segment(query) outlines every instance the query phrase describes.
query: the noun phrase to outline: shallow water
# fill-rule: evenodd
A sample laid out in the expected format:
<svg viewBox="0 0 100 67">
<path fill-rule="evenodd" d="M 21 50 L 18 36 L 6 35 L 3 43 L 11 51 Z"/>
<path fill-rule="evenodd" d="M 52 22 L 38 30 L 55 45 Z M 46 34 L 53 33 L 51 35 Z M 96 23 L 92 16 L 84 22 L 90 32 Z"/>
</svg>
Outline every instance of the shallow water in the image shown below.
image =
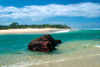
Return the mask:
<svg viewBox="0 0 100 67">
<path fill-rule="evenodd" d="M 54 33 L 50 33 L 53 37 L 55 39 L 61 39 L 63 43 L 62 43 L 57 46 L 56 45 L 57 50 L 55 50 L 49 53 L 48 51 L 47 53 L 41 52 L 36 52 L 30 51 L 27 49 L 28 43 L 34 39 L 43 35 L 45 34 L 14 34 L 4 35 L 0 35 L 0 66 L 3 67 L 21 67 L 33 65 L 37 65 L 45 63 L 48 63 L 64 61 L 73 59 L 77 58 L 75 59 L 81 58 L 88 57 L 86 58 L 91 57 L 98 56 L 100 59 L 100 30 L 74 30 L 72 31 L 66 32 Z"/>
</svg>

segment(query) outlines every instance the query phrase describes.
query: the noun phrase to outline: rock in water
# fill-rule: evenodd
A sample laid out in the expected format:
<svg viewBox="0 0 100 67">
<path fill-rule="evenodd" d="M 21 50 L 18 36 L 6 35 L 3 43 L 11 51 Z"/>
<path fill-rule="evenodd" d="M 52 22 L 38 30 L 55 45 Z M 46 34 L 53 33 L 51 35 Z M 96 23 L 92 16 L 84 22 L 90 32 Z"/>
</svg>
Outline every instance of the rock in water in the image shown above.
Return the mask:
<svg viewBox="0 0 100 67">
<path fill-rule="evenodd" d="M 61 40 L 57 40 L 53 39 L 54 38 L 50 35 L 44 35 L 40 37 L 31 41 L 28 45 L 28 49 L 34 51 L 38 51 L 49 52 L 53 50 L 55 50 L 55 46 L 60 43 L 61 43 Z"/>
</svg>

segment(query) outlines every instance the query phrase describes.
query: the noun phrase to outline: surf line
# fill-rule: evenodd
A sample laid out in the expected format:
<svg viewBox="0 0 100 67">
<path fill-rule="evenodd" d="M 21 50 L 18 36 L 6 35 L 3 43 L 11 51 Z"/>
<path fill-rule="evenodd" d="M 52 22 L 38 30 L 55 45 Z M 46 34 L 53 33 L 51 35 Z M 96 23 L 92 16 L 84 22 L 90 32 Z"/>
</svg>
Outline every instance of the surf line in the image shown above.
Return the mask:
<svg viewBox="0 0 100 67">
<path fill-rule="evenodd" d="M 27 62 L 23 62 L 17 63 L 10 65 L 0 66 L 3 67 L 22 67 L 34 65 L 40 65 L 38 64 L 48 63 L 57 62 L 69 60 L 80 59 L 89 57 L 100 56 L 100 54 L 92 54 L 94 55 L 84 56 L 76 58 L 70 58 L 66 59 L 64 58 L 60 60 L 48 61 L 41 62 L 43 61 L 41 60 L 39 60 L 38 63 L 35 63 L 35 61 Z"/>
</svg>

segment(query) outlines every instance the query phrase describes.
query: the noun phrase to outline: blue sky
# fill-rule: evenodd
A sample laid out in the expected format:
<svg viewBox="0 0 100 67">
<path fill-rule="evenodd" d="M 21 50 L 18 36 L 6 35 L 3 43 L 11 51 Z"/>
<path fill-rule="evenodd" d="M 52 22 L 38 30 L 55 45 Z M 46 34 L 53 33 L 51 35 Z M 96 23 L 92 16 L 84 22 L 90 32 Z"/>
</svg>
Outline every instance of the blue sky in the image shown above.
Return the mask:
<svg viewBox="0 0 100 67">
<path fill-rule="evenodd" d="M 60 24 L 64 25 L 65 24 L 71 27 L 76 28 L 100 28 L 100 0 L 0 0 L 0 25 L 8 25 L 12 23 L 13 22 L 18 22 L 20 24 Z"/>
</svg>

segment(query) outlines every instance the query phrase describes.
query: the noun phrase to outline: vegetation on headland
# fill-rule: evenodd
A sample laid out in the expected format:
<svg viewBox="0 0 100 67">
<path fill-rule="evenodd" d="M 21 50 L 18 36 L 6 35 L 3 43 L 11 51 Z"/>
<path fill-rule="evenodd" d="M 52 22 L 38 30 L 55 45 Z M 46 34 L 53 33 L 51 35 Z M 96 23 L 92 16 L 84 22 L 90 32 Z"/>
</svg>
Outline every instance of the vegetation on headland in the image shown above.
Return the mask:
<svg viewBox="0 0 100 67">
<path fill-rule="evenodd" d="M 55 24 L 57 25 L 52 25 L 46 24 L 38 25 L 32 24 L 34 25 L 25 25 L 27 24 L 23 25 L 20 25 L 16 22 L 14 22 L 8 26 L 0 25 L 0 29 L 15 29 L 20 28 L 18 29 L 23 28 L 71 28 L 69 26 L 65 25 Z"/>
</svg>

